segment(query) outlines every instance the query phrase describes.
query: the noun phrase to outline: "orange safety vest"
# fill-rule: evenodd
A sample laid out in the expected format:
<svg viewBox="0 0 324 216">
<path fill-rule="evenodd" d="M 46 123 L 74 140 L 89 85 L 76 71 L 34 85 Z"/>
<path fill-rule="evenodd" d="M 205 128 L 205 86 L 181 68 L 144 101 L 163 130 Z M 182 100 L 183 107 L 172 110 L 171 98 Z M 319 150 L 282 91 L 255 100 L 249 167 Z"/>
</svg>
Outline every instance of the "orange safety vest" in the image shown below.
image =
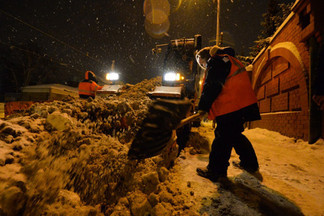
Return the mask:
<svg viewBox="0 0 324 216">
<path fill-rule="evenodd" d="M 97 89 L 98 90 L 99 90 L 103 88 L 103 86 L 100 86 L 93 81 L 91 80 L 87 81 L 84 81 L 80 82 L 78 87 L 79 93 L 79 95 L 85 95 L 95 97 Z"/>
<path fill-rule="evenodd" d="M 208 118 L 213 121 L 216 117 L 236 111 L 253 104 L 257 102 L 257 99 L 254 91 L 253 91 L 249 75 L 240 61 L 235 58 L 229 55 L 225 54 L 220 56 L 228 57 L 231 63 L 231 69 L 229 74 L 226 79 L 221 92 L 220 93 L 213 103 L 209 111 Z"/>
</svg>

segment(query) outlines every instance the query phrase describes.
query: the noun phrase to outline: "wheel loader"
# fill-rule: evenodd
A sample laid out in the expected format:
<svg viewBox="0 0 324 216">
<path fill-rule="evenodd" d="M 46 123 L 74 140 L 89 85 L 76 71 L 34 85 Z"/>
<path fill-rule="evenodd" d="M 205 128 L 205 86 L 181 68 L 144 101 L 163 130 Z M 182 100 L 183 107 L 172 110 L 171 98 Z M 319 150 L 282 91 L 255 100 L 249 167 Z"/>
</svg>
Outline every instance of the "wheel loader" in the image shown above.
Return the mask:
<svg viewBox="0 0 324 216">
<path fill-rule="evenodd" d="M 194 38 L 183 38 L 172 40 L 167 44 L 159 44 L 152 50 L 153 54 L 164 54 L 163 69 L 164 74 L 162 74 L 162 86 L 157 86 L 153 91 L 148 93 L 150 97 L 155 98 L 182 99 L 187 98 L 196 102 L 197 98 L 199 94 L 200 87 L 199 82 L 202 75 L 202 71 L 195 60 L 195 55 L 197 51 L 201 49 L 202 43 L 202 39 L 201 35 L 195 35 Z"/>
<path fill-rule="evenodd" d="M 141 159 L 154 156 L 169 148 L 175 144 L 175 140 L 179 147 L 179 153 L 185 146 L 189 138 L 189 134 L 192 126 L 198 126 L 200 123 L 199 113 L 196 113 L 200 94 L 200 81 L 204 73 L 195 60 L 195 54 L 201 49 L 202 43 L 201 35 L 196 35 L 192 38 L 184 38 L 172 40 L 167 44 L 159 44 L 152 50 L 153 54 L 159 54 L 164 53 L 162 81 L 162 85 L 156 87 L 153 91 L 148 93 L 149 97 L 156 99 L 149 110 L 149 114 L 143 122 L 142 127 L 134 139 L 129 152 L 129 157 L 133 159 Z"/>
</svg>

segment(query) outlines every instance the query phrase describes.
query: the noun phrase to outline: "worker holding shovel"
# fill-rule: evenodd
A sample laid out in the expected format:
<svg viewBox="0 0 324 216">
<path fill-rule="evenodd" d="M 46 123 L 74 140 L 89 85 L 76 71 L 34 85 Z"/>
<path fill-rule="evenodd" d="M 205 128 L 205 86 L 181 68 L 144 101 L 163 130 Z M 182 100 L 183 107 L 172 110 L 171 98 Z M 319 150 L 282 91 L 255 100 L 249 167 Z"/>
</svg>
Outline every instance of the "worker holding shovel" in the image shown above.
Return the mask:
<svg viewBox="0 0 324 216">
<path fill-rule="evenodd" d="M 248 121 L 252 121 L 261 119 L 257 103 L 257 99 L 251 85 L 250 78 L 247 72 L 241 62 L 235 58 L 235 51 L 229 47 L 222 48 L 218 46 L 212 47 L 207 47 L 199 51 L 196 56 L 196 60 L 201 67 L 206 70 L 203 82 L 203 89 L 198 107 L 200 113 L 207 113 L 210 120 L 216 120 L 217 126 L 215 130 L 215 138 L 212 144 L 212 149 L 209 156 L 209 165 L 205 168 L 197 168 L 197 174 L 213 181 L 218 181 L 223 177 L 227 177 L 227 171 L 232 148 L 234 148 L 241 161 L 232 164 L 251 173 L 257 173 L 259 168 L 257 157 L 251 143 L 242 133 L 244 130 L 243 124 Z"/>
</svg>

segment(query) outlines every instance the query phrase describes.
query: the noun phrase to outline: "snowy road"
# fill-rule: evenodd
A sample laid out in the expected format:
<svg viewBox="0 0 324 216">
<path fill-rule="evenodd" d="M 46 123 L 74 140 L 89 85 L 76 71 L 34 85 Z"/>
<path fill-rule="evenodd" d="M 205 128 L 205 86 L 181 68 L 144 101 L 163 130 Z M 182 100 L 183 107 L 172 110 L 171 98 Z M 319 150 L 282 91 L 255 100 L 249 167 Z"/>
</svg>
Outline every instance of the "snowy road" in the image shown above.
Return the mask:
<svg viewBox="0 0 324 216">
<path fill-rule="evenodd" d="M 195 171 L 197 167 L 206 166 L 208 162 L 208 154 L 202 154 L 192 155 L 187 151 L 183 153 L 176 164 L 173 181 L 183 191 L 193 194 L 192 198 L 192 202 L 196 204 L 195 209 L 203 215 L 211 215 L 214 213 L 232 215 L 258 215 L 264 197 L 260 196 L 259 189 L 254 189 L 253 187 L 260 188 L 264 191 L 270 191 L 270 196 L 275 196 L 274 199 L 287 200 L 286 206 L 299 209 L 306 215 L 319 216 L 324 214 L 324 176 L 323 172 L 324 168 L 324 141 L 321 140 L 311 146 L 307 142 L 283 136 L 278 133 L 258 128 L 257 129 L 247 130 L 243 133 L 250 139 L 254 147 L 260 163 L 260 171 L 263 177 L 263 182 L 259 185 L 252 185 L 252 191 L 247 190 L 239 192 L 240 187 L 234 186 L 229 190 L 223 187 L 218 183 L 214 183 L 197 175 Z M 205 123 L 199 129 L 192 129 L 208 139 L 210 144 L 213 139 L 213 130 L 210 123 Z M 228 171 L 230 179 L 236 179 L 249 182 L 245 173 L 231 165 Z M 230 161 L 234 160 L 238 160 L 238 156 L 233 149 Z M 248 198 L 243 196 L 251 196 Z"/>
</svg>

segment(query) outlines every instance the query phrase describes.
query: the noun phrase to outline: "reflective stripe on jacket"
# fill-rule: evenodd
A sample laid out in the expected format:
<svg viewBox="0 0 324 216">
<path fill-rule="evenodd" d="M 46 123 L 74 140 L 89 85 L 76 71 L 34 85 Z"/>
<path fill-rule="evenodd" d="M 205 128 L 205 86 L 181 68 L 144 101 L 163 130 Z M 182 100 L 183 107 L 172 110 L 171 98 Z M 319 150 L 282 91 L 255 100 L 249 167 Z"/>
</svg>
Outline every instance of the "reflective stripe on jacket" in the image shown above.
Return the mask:
<svg viewBox="0 0 324 216">
<path fill-rule="evenodd" d="M 213 121 L 216 117 L 236 111 L 253 104 L 257 102 L 257 99 L 251 85 L 250 77 L 242 64 L 235 58 L 229 55 L 219 55 L 228 57 L 231 63 L 231 69 L 229 74 L 227 77 L 221 92 L 215 100 L 210 108 L 208 118 Z"/>
<path fill-rule="evenodd" d="M 89 80 L 85 80 L 81 82 L 80 81 L 78 89 L 79 91 L 79 95 L 86 95 L 95 97 L 97 89 L 98 90 L 99 90 L 103 88 L 104 87 L 100 86 L 93 81 Z"/>
</svg>

